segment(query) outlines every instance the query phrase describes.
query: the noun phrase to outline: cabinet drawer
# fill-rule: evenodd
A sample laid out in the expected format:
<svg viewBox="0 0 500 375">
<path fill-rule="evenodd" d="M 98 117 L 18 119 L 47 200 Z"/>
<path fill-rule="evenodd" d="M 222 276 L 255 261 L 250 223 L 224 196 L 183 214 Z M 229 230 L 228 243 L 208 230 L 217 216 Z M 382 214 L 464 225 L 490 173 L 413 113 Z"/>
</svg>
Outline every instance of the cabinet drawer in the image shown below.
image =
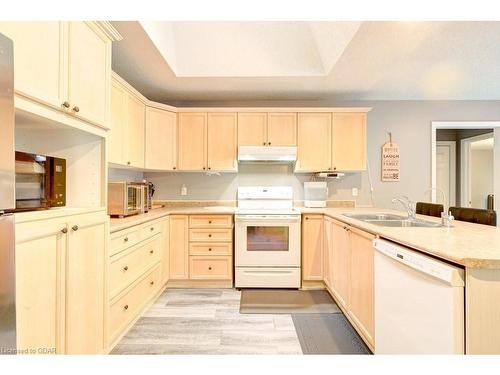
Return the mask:
<svg viewBox="0 0 500 375">
<path fill-rule="evenodd" d="M 232 242 L 232 229 L 190 229 L 189 234 L 189 240 L 196 242 Z"/>
<path fill-rule="evenodd" d="M 160 266 L 158 266 L 143 278 L 131 289 L 125 294 L 115 301 L 112 302 L 110 309 L 110 331 L 111 341 L 113 341 L 141 311 L 144 306 L 158 289 L 160 285 L 160 277 L 161 273 Z"/>
<path fill-rule="evenodd" d="M 124 289 L 138 278 L 150 267 L 161 260 L 161 253 L 159 248 L 160 240 L 160 236 L 156 236 L 155 238 L 144 243 L 142 243 L 131 249 L 126 251 L 123 255 L 119 254 L 111 258 L 109 282 L 110 288 L 110 296 L 111 298 Z"/>
<path fill-rule="evenodd" d="M 232 255 L 232 242 L 213 243 L 193 242 L 189 246 L 189 255 L 207 255 L 211 256 L 214 255 Z"/>
<path fill-rule="evenodd" d="M 156 222 L 147 223 L 141 226 L 141 239 L 143 240 L 151 237 L 155 235 L 156 234 L 161 232 L 161 222 L 157 221 L 154 221 Z"/>
<path fill-rule="evenodd" d="M 189 227 L 192 228 L 232 228 L 232 215 L 190 215 L 189 222 Z"/>
<path fill-rule="evenodd" d="M 223 280 L 232 279 L 232 256 L 190 256 L 190 279 L 196 280 L 197 279 L 211 279 L 209 280 L 218 279 Z"/>
<path fill-rule="evenodd" d="M 110 250 L 109 255 L 111 256 L 120 252 L 136 244 L 140 241 L 140 230 L 137 228 L 132 230 L 128 229 L 128 230 L 121 231 L 111 234 L 110 246 Z"/>
</svg>

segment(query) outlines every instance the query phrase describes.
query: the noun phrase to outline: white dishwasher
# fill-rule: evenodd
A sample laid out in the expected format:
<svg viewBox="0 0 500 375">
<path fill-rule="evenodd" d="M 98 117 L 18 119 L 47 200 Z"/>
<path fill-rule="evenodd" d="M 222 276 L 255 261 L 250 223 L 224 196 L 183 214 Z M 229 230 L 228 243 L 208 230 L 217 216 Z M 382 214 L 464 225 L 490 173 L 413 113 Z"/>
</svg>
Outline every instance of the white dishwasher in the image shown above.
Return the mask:
<svg viewBox="0 0 500 375">
<path fill-rule="evenodd" d="M 464 354 L 464 270 L 388 241 L 376 238 L 373 242 L 375 252 L 374 266 L 375 354 Z"/>
</svg>

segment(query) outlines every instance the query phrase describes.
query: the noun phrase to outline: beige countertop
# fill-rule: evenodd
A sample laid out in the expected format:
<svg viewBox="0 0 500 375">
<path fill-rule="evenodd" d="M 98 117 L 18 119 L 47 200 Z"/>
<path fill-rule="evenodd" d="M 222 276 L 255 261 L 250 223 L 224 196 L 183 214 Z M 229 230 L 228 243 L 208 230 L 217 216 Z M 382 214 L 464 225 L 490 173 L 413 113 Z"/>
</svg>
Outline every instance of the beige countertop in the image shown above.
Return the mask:
<svg viewBox="0 0 500 375">
<path fill-rule="evenodd" d="M 375 212 L 382 213 L 393 213 L 405 215 L 400 211 L 372 208 L 312 208 L 296 207 L 304 214 L 324 214 L 333 218 L 384 238 L 451 262 L 470 268 L 483 268 L 500 269 L 500 228 L 483 225 L 455 221 L 452 228 L 441 227 L 429 228 L 412 227 L 400 228 L 379 226 L 342 215 L 348 212 L 365 213 Z M 212 207 L 169 207 L 155 209 L 146 214 L 132 216 L 121 219 L 112 218 L 110 226 L 112 232 L 118 231 L 139 224 L 165 216 L 175 214 L 231 214 L 235 213 L 235 207 L 210 206 Z M 422 219 L 439 222 L 441 219 L 421 216 Z"/>
</svg>

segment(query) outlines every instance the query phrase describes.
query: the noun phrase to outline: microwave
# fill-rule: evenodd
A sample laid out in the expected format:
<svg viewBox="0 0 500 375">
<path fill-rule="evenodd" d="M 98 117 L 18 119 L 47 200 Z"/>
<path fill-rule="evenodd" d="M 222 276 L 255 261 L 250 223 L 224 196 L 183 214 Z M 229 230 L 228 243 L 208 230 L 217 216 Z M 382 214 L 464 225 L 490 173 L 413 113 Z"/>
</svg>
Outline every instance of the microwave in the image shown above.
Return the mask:
<svg viewBox="0 0 500 375">
<path fill-rule="evenodd" d="M 15 181 L 16 211 L 24 211 L 42 209 L 47 209 L 53 207 L 62 207 L 66 205 L 66 161 L 65 159 L 42 155 L 15 151 Z"/>
<path fill-rule="evenodd" d="M 121 218 L 136 214 L 148 212 L 150 208 L 149 191 L 148 183 L 138 182 L 128 182 L 124 181 L 122 182 L 108 182 L 108 214 L 111 216 L 116 216 Z"/>
</svg>

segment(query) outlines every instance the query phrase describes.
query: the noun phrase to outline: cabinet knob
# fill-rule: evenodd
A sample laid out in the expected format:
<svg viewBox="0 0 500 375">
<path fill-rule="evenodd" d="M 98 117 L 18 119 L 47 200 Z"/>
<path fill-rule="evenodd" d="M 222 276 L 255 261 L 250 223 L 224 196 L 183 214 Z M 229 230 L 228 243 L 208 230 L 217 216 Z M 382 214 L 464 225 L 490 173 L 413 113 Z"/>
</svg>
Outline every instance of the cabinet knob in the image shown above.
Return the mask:
<svg viewBox="0 0 500 375">
<path fill-rule="evenodd" d="M 150 231 L 154 231 L 154 227 L 152 227 L 151 226 Z"/>
<path fill-rule="evenodd" d="M 208 234 L 208 237 L 212 237 L 212 234 Z"/>
<path fill-rule="evenodd" d="M 127 238 L 126 236 L 124 239 L 124 242 L 128 242 L 129 240 L 128 236 Z"/>
<path fill-rule="evenodd" d="M 335 167 L 333 167 L 333 170 L 337 170 L 337 168 Z"/>
<path fill-rule="evenodd" d="M 263 145 L 266 145 L 266 142 L 263 142 Z"/>
<path fill-rule="evenodd" d="M 150 252 L 148 253 L 153 254 L 154 252 L 154 250 L 150 250 Z"/>
<path fill-rule="evenodd" d="M 176 167 L 174 165 L 173 170 L 176 170 Z"/>
<path fill-rule="evenodd" d="M 75 112 L 79 112 L 80 110 L 78 106 L 75 106 L 71 109 Z"/>
<path fill-rule="evenodd" d="M 208 251 L 212 251 L 212 248 L 209 248 Z"/>
<path fill-rule="evenodd" d="M 129 306 L 127 305 L 125 305 L 124 308 L 124 310 L 128 310 Z"/>
<path fill-rule="evenodd" d="M 73 231 L 77 231 L 79 229 L 78 225 L 73 225 L 72 228 Z"/>
<path fill-rule="evenodd" d="M 305 220 L 309 220 L 309 217 L 305 217 Z"/>
<path fill-rule="evenodd" d="M 154 285 L 154 281 L 152 281 L 151 280 L 150 285 Z"/>
<path fill-rule="evenodd" d="M 124 269 L 122 270 L 127 271 L 129 269 L 128 266 L 126 266 L 122 268 Z"/>
<path fill-rule="evenodd" d="M 271 142 L 268 142 L 268 145 L 271 145 Z"/>
<path fill-rule="evenodd" d="M 208 170 L 211 170 L 211 167 L 208 167 Z"/>
<path fill-rule="evenodd" d="M 127 165 L 131 165 L 131 162 L 129 161 L 127 161 Z"/>
<path fill-rule="evenodd" d="M 210 266 L 209 265 L 208 270 L 212 270 L 212 267 Z"/>
<path fill-rule="evenodd" d="M 62 104 L 63 107 L 68 108 L 70 107 L 70 103 L 68 101 L 64 101 Z"/>
<path fill-rule="evenodd" d="M 210 224 L 213 222 L 210 220 L 207 222 Z"/>
<path fill-rule="evenodd" d="M 203 170 L 207 169 L 205 168 L 207 167 L 203 167 Z"/>
<path fill-rule="evenodd" d="M 61 231 L 62 233 L 66 234 L 68 230 L 67 229 L 66 227 L 62 228 Z"/>
</svg>

